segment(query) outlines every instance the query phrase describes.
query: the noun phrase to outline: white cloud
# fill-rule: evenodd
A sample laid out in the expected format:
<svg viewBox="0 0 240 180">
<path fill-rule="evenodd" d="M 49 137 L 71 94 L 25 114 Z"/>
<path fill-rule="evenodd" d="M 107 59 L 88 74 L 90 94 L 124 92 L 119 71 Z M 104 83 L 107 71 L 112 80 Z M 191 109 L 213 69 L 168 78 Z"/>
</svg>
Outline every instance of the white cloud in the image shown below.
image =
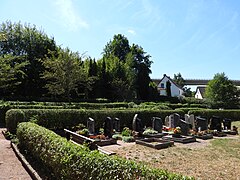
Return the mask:
<svg viewBox="0 0 240 180">
<path fill-rule="evenodd" d="M 72 1 L 73 0 L 56 0 L 55 2 L 55 6 L 58 13 L 60 23 L 61 23 L 66 27 L 67 27 L 69 31 L 76 31 L 81 28 L 88 28 L 89 26 L 89 24 L 81 18 L 74 8 Z"/>
<path fill-rule="evenodd" d="M 127 31 L 127 32 L 133 35 L 136 35 L 136 32 L 134 30 L 130 29 Z"/>
</svg>

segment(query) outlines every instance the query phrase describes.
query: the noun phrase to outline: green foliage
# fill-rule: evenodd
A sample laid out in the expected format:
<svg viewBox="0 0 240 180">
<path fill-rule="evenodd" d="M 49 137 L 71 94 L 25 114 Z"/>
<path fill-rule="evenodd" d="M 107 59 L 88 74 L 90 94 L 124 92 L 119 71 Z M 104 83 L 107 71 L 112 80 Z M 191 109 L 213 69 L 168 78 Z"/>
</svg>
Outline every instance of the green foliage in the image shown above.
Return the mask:
<svg viewBox="0 0 240 180">
<path fill-rule="evenodd" d="M 130 128 L 126 127 L 124 127 L 121 133 L 122 136 L 131 136 L 132 134 L 132 130 L 131 132 Z"/>
<path fill-rule="evenodd" d="M 171 85 L 170 81 L 167 81 L 166 84 L 166 92 L 168 97 L 169 97 L 173 96 L 171 94 Z"/>
<path fill-rule="evenodd" d="M 35 124 L 29 123 L 20 123 L 17 130 L 17 136 L 20 142 L 19 146 L 21 149 L 26 151 L 37 159 L 41 161 L 50 171 L 56 179 L 83 179 L 113 179 L 111 180 L 118 179 L 165 179 L 191 179 L 191 178 L 179 175 L 173 174 L 163 170 L 158 169 L 154 169 L 144 165 L 138 164 L 132 161 L 120 158 L 116 156 L 108 156 L 100 153 L 96 151 L 89 151 L 86 147 L 82 146 L 77 146 L 63 138 L 48 130 Z"/>
<path fill-rule="evenodd" d="M 118 58 L 119 60 L 124 61 L 125 61 L 127 55 L 130 51 L 129 43 L 127 38 L 124 36 L 120 34 L 116 34 L 118 35 L 114 35 L 113 40 L 108 43 L 107 44 L 104 49 L 103 55 L 107 58 L 112 55 Z"/>
<path fill-rule="evenodd" d="M 85 77 L 85 75 L 81 66 L 81 57 L 77 54 L 79 53 L 75 53 L 71 52 L 68 48 L 66 49 L 60 49 L 57 55 L 55 55 L 55 51 L 51 53 L 52 56 L 48 58 L 43 61 L 43 64 L 46 70 L 44 72 L 42 77 L 47 81 L 46 88 L 48 89 L 49 93 L 55 96 L 60 95 L 62 95 L 70 100 L 71 94 L 71 93 L 75 92 L 76 94 L 77 90 L 77 87 L 79 83 L 84 81 Z"/>
<path fill-rule="evenodd" d="M 76 53 L 71 52 L 69 49 L 62 49 L 56 45 L 54 38 L 49 38 L 43 31 L 39 30 L 33 25 L 17 23 L 7 22 L 0 24 L 0 33 L 1 37 L 0 42 L 0 63 L 1 67 L 0 72 L 0 92 L 1 96 L 7 99 L 12 99 L 37 100 L 43 97 L 53 100 L 67 100 L 79 98 L 91 99 L 94 98 L 104 98 L 112 100 L 133 100 L 137 99 L 144 100 L 156 100 L 158 96 L 157 90 L 152 83 L 149 75 L 151 72 L 150 68 L 151 66 L 150 56 L 145 52 L 141 46 L 134 44 L 130 46 L 127 38 L 120 34 L 114 35 L 113 39 L 105 46 L 102 58 L 97 61 L 88 56 L 86 61 L 81 61 L 81 57 Z"/>
<path fill-rule="evenodd" d="M 240 114 L 240 110 L 233 109 L 225 110 L 208 109 L 201 109 L 203 110 L 197 109 L 199 110 L 191 110 L 187 113 L 190 114 L 195 114 L 193 115 L 198 116 L 207 117 L 205 118 L 209 119 L 213 116 L 219 116 L 221 118 L 228 118 L 234 121 L 239 120 Z"/>
<path fill-rule="evenodd" d="M 5 35 L 5 40 L 0 42 L 0 56 L 13 58 L 14 62 L 18 64 L 17 66 L 24 65 L 25 69 L 22 69 L 24 75 L 26 74 L 23 79 L 21 76 L 17 76 L 17 80 L 22 83 L 16 87 L 17 89 L 15 95 L 22 96 L 34 96 L 38 97 L 43 94 L 43 90 L 44 82 L 40 79 L 40 75 L 43 71 L 43 67 L 39 61 L 39 59 L 45 58 L 48 54 L 48 50 L 54 51 L 56 50 L 56 46 L 55 42 L 53 38 L 49 38 L 43 31 L 37 30 L 36 26 L 31 26 L 28 24 L 23 25 L 19 22 L 20 23 L 13 23 L 9 21 L 5 21 L 0 26 L 0 33 Z"/>
<path fill-rule="evenodd" d="M 156 134 L 159 132 L 151 128 L 146 128 L 146 130 L 144 130 L 143 135 Z"/>
<path fill-rule="evenodd" d="M 185 84 L 185 81 L 181 74 L 182 73 L 177 73 L 179 74 L 174 74 L 174 76 L 173 80 L 179 87 L 183 88 Z"/>
<path fill-rule="evenodd" d="M 95 110 L 87 110 L 81 109 L 83 110 L 71 109 L 12 109 L 6 112 L 6 125 L 7 129 L 11 132 L 15 132 L 17 123 L 25 121 L 30 121 L 30 118 L 37 115 L 38 119 L 37 123 L 40 125 L 50 129 L 57 129 L 70 128 L 77 125 L 80 123 L 87 125 L 87 118 L 92 117 L 95 121 L 95 128 L 98 129 L 102 126 L 107 116 L 114 117 L 118 117 L 121 121 L 121 127 L 132 127 L 132 121 L 135 114 L 139 114 L 139 118 L 141 119 L 143 124 L 150 127 L 152 123 L 151 118 L 154 117 L 159 117 L 163 119 L 167 116 L 173 113 L 177 113 L 183 115 L 183 111 L 167 110 L 146 110 L 148 109 L 141 110 L 129 109 L 119 110 L 115 109 Z"/>
<path fill-rule="evenodd" d="M 27 64 L 27 62 L 25 62 L 22 60 L 26 58 L 23 56 L 16 56 L 10 55 L 6 55 L 4 56 L 0 56 L 0 88 L 4 90 L 6 94 L 6 89 L 11 89 L 11 93 L 14 87 L 22 83 L 21 82 L 20 79 L 19 79 L 16 77 L 24 78 L 25 74 L 23 70 L 23 69 Z"/>
<path fill-rule="evenodd" d="M 237 108 L 239 104 L 239 91 L 235 85 L 227 78 L 224 73 L 217 73 L 211 81 L 210 80 L 206 89 L 206 97 L 212 107 L 219 108 L 229 108 L 227 109 L 233 108 Z"/>
<path fill-rule="evenodd" d="M 76 132 L 79 133 L 77 134 L 88 136 L 89 134 L 89 130 L 86 128 L 84 128 Z"/>
<path fill-rule="evenodd" d="M 192 93 L 191 88 L 187 88 L 185 85 L 185 81 L 181 74 L 182 73 L 177 73 L 179 74 L 174 74 L 174 76 L 173 80 L 179 87 L 183 89 L 184 93 L 182 94 L 186 97 L 192 97 L 193 94 Z"/>
<path fill-rule="evenodd" d="M 122 141 L 127 142 L 134 142 L 135 140 L 133 136 L 122 136 Z"/>
</svg>

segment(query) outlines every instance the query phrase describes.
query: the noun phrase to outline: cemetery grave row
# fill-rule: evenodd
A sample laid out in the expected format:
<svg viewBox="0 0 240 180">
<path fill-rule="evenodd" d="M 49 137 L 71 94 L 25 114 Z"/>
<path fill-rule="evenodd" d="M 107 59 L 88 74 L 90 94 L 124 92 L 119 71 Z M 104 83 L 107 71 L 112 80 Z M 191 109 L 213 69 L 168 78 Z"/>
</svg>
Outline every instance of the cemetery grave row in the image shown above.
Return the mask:
<svg viewBox="0 0 240 180">
<path fill-rule="evenodd" d="M 130 133 L 126 135 L 130 137 L 138 144 L 140 144 L 155 148 L 156 149 L 166 148 L 173 145 L 174 142 L 187 143 L 195 142 L 197 138 L 206 139 L 210 139 L 214 136 L 227 136 L 227 134 L 235 135 L 239 133 L 238 132 L 236 127 L 231 128 L 231 120 L 226 118 L 222 120 L 218 116 L 213 116 L 209 121 L 205 118 L 200 117 L 196 117 L 196 118 L 192 115 L 185 114 L 185 117 L 181 119 L 180 114 L 175 113 L 165 117 L 164 123 L 160 117 L 152 117 L 152 126 L 147 128 L 143 124 L 138 114 L 135 114 L 132 121 L 132 131 L 128 128 Z M 100 146 L 115 144 L 118 142 L 114 139 L 118 138 L 122 139 L 122 136 L 125 136 L 125 133 L 120 133 L 120 119 L 116 118 L 106 117 L 104 124 L 104 129 L 102 133 L 104 138 L 100 139 L 96 139 L 91 141 L 91 145 L 96 144 Z M 74 141 L 83 143 L 84 142 L 89 141 L 89 137 L 91 138 L 92 136 L 97 134 L 95 127 L 95 122 L 93 118 L 89 118 L 87 122 L 87 128 L 88 132 L 87 136 L 84 140 L 84 136 L 79 137 L 73 136 Z M 68 139 L 70 139 L 70 134 L 67 134 Z M 124 130 L 125 131 L 127 127 L 125 127 Z M 71 131 L 67 130 L 69 132 Z"/>
</svg>

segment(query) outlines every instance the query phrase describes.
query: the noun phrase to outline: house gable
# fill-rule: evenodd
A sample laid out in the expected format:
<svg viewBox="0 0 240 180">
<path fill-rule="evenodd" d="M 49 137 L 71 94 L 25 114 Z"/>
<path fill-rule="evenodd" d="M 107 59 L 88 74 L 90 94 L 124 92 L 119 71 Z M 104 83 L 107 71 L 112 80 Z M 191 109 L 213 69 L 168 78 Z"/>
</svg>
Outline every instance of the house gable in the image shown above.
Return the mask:
<svg viewBox="0 0 240 180">
<path fill-rule="evenodd" d="M 167 82 L 169 81 L 171 85 L 170 87 L 171 91 L 171 96 L 173 97 L 177 97 L 182 96 L 183 92 L 182 88 L 179 87 L 170 77 L 165 74 L 164 74 L 163 78 L 160 81 L 157 86 L 158 90 L 160 94 L 160 95 L 165 96 L 167 96 Z"/>
<path fill-rule="evenodd" d="M 195 97 L 197 99 L 201 99 L 205 98 L 205 93 L 206 87 L 204 86 L 198 86 L 196 90 Z"/>
</svg>

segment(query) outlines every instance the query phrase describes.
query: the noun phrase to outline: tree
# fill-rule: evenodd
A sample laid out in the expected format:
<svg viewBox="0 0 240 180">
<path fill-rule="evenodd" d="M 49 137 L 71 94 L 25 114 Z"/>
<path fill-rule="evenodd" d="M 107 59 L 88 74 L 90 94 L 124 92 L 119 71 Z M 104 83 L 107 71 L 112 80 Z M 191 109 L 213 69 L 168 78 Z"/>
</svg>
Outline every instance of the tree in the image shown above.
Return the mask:
<svg viewBox="0 0 240 180">
<path fill-rule="evenodd" d="M 61 95 L 69 100 L 70 100 L 72 92 L 73 93 L 77 93 L 77 88 L 80 83 L 84 84 L 84 83 L 86 79 L 86 74 L 87 73 L 83 72 L 83 69 L 81 65 L 81 58 L 78 53 L 74 53 L 72 52 L 67 48 L 65 49 L 60 49 L 58 54 L 56 56 L 55 52 L 51 52 L 52 56 L 42 61 L 43 64 L 46 69 L 41 77 L 47 81 L 47 83 L 45 87 L 48 89 L 49 93 L 55 96 Z"/>
<path fill-rule="evenodd" d="M 174 76 L 173 81 L 181 88 L 183 88 L 185 84 L 185 81 L 181 74 L 182 73 L 177 73 L 179 74 L 174 74 Z"/>
<path fill-rule="evenodd" d="M 171 85 L 170 81 L 167 81 L 166 84 L 166 93 L 168 97 L 171 97 Z"/>
<path fill-rule="evenodd" d="M 16 56 L 10 55 L 6 55 L 4 56 L 0 56 L 0 88 L 2 91 L 1 95 L 2 95 L 7 92 L 9 92 L 13 93 L 13 89 L 17 89 L 16 88 L 20 83 L 21 85 L 21 80 L 19 79 L 23 79 L 25 76 L 25 74 L 23 70 L 24 68 L 27 64 L 28 63 L 24 62 L 25 57 L 23 56 Z"/>
<path fill-rule="evenodd" d="M 173 80 L 179 87 L 183 89 L 184 93 L 182 94 L 187 97 L 192 97 L 192 93 L 191 88 L 187 88 L 185 85 L 185 81 L 181 74 L 182 73 L 177 73 L 179 74 L 174 74 L 174 76 Z"/>
<path fill-rule="evenodd" d="M 150 58 L 151 56 L 147 54 L 146 53 L 143 49 L 143 48 L 137 45 L 133 44 L 131 47 L 131 53 L 133 57 L 133 67 L 135 72 L 136 80 L 135 85 L 137 94 L 137 98 L 143 100 L 148 100 L 150 89 L 149 85 L 151 81 L 151 79 L 149 75 L 151 73 L 151 69 L 150 69 L 152 61 L 150 61 Z"/>
<path fill-rule="evenodd" d="M 44 92 L 43 88 L 45 84 L 44 80 L 40 78 L 40 77 L 44 70 L 44 68 L 39 60 L 43 60 L 47 56 L 49 51 L 56 51 L 57 47 L 55 42 L 53 38 L 49 38 L 43 31 L 37 29 L 35 25 L 31 26 L 28 24 L 23 25 L 19 22 L 20 23 L 11 23 L 10 21 L 6 21 L 0 25 L 0 33 L 4 35 L 4 41 L 0 41 L 0 56 L 6 55 L 21 56 L 25 56 L 24 60 L 27 64 L 24 69 L 26 76 L 22 81 L 21 85 L 19 87 L 18 85 L 17 94 L 24 97 L 28 96 L 37 97 L 41 96 Z"/>
<path fill-rule="evenodd" d="M 119 60 L 124 61 L 125 61 L 127 55 L 130 51 L 130 48 L 128 40 L 126 37 L 120 34 L 116 34 L 118 35 L 114 35 L 113 40 L 108 43 L 107 44 L 104 49 L 104 50 L 103 54 L 105 58 L 107 58 L 111 56 L 114 56 L 119 58 Z"/>
<path fill-rule="evenodd" d="M 209 102 L 213 107 L 222 108 L 236 108 L 239 102 L 239 91 L 232 81 L 231 82 L 225 74 L 226 73 L 219 73 L 215 74 L 213 79 L 210 81 L 209 82 L 206 89 L 206 97 Z"/>
</svg>

